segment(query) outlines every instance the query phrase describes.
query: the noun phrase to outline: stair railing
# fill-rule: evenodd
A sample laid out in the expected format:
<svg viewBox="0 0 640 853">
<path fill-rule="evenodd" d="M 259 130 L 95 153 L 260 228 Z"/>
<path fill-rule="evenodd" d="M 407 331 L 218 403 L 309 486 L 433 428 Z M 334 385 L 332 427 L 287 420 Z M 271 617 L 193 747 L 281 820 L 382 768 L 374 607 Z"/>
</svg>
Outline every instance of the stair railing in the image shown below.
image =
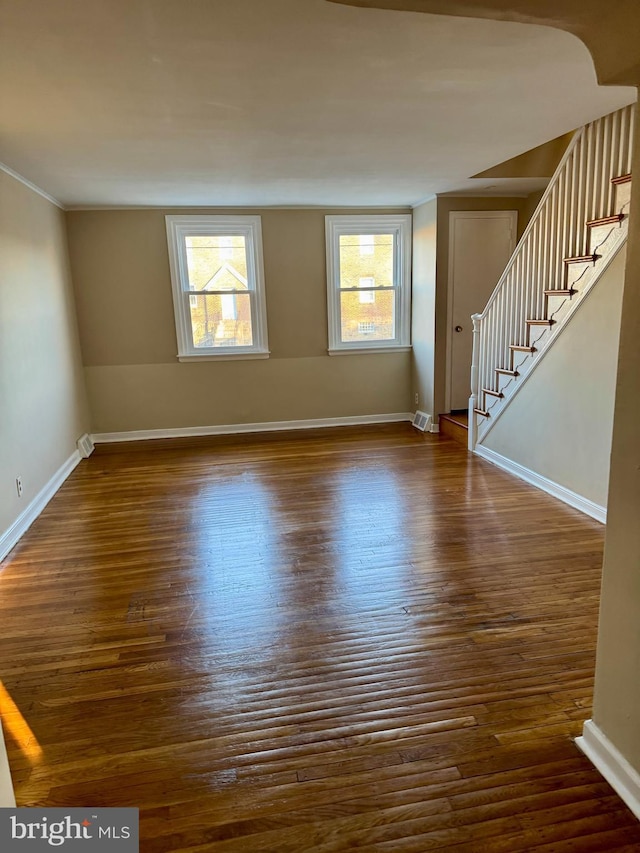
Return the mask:
<svg viewBox="0 0 640 853">
<path fill-rule="evenodd" d="M 528 342 L 527 319 L 545 319 L 545 290 L 563 288 L 565 269 L 564 258 L 585 255 L 585 222 L 611 214 L 614 201 L 612 178 L 630 173 L 634 110 L 633 105 L 601 118 L 578 130 L 569 145 L 483 312 L 473 316 L 473 349 L 469 411 L 469 449 L 474 450 L 477 438 L 479 416 L 475 413 L 484 388 L 499 390 L 496 369 L 508 370 L 513 364 L 512 345 L 525 346 Z"/>
</svg>

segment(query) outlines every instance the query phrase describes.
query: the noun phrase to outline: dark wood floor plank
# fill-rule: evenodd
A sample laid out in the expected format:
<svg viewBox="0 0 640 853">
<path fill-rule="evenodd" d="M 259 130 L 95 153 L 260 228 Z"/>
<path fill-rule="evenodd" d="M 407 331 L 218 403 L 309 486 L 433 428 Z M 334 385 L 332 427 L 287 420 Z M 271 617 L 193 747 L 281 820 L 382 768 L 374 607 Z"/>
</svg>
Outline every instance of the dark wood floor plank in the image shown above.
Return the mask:
<svg viewBox="0 0 640 853">
<path fill-rule="evenodd" d="M 307 432 L 102 446 L 76 470 L 0 569 L 0 678 L 33 734 L 4 726 L 19 805 L 129 805 L 141 808 L 142 853 L 221 851 L 252 853 L 455 850 L 464 853 L 640 851 L 640 825 L 572 742 L 591 708 L 603 533 L 602 526 L 475 457 L 451 440 L 422 435 L 404 424 Z"/>
</svg>

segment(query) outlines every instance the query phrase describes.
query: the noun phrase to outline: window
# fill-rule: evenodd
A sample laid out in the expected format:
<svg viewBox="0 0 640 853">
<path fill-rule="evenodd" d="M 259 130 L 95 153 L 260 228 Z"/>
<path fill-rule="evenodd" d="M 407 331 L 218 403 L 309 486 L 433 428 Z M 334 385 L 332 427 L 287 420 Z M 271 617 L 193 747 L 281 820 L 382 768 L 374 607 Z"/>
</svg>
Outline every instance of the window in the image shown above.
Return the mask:
<svg viewBox="0 0 640 853">
<path fill-rule="evenodd" d="M 410 284 L 411 216 L 407 215 L 326 216 L 329 335 L 329 354 L 383 350 L 406 350 L 410 344 Z"/>
<path fill-rule="evenodd" d="M 260 216 L 190 216 L 166 216 L 179 360 L 223 358 L 267 358 L 268 354 Z"/>
</svg>

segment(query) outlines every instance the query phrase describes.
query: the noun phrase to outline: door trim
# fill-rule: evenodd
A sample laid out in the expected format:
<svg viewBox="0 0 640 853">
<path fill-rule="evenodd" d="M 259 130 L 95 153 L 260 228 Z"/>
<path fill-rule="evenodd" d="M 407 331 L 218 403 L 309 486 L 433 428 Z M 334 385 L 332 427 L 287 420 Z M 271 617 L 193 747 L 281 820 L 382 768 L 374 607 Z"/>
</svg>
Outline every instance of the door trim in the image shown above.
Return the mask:
<svg viewBox="0 0 640 853">
<path fill-rule="evenodd" d="M 517 243 L 518 210 L 514 209 L 506 210 L 458 210 L 449 212 L 448 249 L 447 309 L 446 343 L 445 412 L 451 412 L 452 382 L 453 309 L 454 295 L 453 289 L 454 273 L 454 245 L 455 221 L 459 219 L 481 219 L 498 218 L 511 220 L 511 256 L 515 250 Z M 469 381 L 469 390 L 471 387 L 471 381 Z"/>
</svg>

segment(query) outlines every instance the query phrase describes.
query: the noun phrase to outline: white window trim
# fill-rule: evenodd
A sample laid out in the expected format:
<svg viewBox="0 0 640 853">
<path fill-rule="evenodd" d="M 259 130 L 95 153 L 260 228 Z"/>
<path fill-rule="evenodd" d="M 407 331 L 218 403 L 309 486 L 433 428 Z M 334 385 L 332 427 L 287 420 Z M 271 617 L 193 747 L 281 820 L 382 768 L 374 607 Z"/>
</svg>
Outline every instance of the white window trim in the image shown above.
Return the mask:
<svg viewBox="0 0 640 853">
<path fill-rule="evenodd" d="M 325 217 L 327 268 L 329 354 L 359 354 L 376 351 L 397 352 L 410 349 L 411 249 L 412 218 L 410 214 L 382 214 L 378 215 L 330 215 Z M 393 276 L 395 297 L 396 338 L 380 341 L 359 341 L 345 342 L 341 340 L 340 269 L 339 238 L 343 235 L 384 234 L 394 234 L 395 247 Z M 389 291 L 389 287 L 379 287 L 374 290 Z"/>
<path fill-rule="evenodd" d="M 261 221 L 260 216 L 176 215 L 167 215 L 166 222 L 169 256 L 179 361 L 248 359 L 246 358 L 267 358 L 269 354 L 267 335 L 267 320 L 264 281 Z M 189 307 L 189 287 L 185 238 L 190 235 L 241 235 L 245 237 L 248 277 L 248 289 L 241 292 L 250 294 L 253 346 L 211 347 L 194 347 Z"/>
</svg>

